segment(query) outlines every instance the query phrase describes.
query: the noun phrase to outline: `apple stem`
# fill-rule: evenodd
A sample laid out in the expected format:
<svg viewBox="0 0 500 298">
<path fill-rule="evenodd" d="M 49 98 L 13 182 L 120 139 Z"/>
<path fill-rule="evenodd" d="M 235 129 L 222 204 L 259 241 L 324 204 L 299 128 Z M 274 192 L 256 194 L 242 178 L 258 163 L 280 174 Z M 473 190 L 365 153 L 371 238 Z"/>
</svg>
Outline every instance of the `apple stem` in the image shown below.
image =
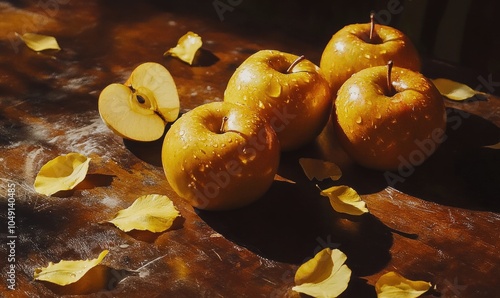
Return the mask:
<svg viewBox="0 0 500 298">
<path fill-rule="evenodd" d="M 389 92 L 391 95 L 395 93 L 394 88 L 392 84 L 392 77 L 391 79 L 393 65 L 393 61 L 391 59 L 387 64 L 387 85 Z"/>
<path fill-rule="evenodd" d="M 372 41 L 373 37 L 374 28 L 375 26 L 375 22 L 374 18 L 375 12 L 372 11 L 370 14 L 370 25 L 369 40 Z"/>
<path fill-rule="evenodd" d="M 225 115 L 222 119 L 222 121 L 219 131 L 221 132 L 219 133 L 224 133 L 225 131 L 224 127 L 228 119 L 227 115 L 226 117 Z"/>
<path fill-rule="evenodd" d="M 306 56 L 302 55 L 300 56 L 290 65 L 286 71 L 286 73 L 290 73 L 295 66 L 301 61 L 306 58 L 304 57 Z"/>
</svg>

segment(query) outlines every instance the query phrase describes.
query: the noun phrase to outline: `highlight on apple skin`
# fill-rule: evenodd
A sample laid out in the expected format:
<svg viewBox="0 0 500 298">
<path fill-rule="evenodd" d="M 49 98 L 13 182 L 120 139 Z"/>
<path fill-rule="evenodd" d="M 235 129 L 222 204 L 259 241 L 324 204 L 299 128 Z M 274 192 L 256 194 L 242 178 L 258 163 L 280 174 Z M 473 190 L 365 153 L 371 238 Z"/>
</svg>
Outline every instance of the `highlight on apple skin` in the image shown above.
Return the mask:
<svg viewBox="0 0 500 298">
<path fill-rule="evenodd" d="M 270 124 L 277 133 L 282 151 L 291 151 L 299 148 L 310 142 L 321 132 L 328 120 L 332 107 L 332 99 L 328 82 L 318 66 L 303 57 L 274 50 L 261 50 L 248 57 L 236 70 L 229 80 L 224 95 L 224 101 L 246 106 L 255 111 Z"/>
<path fill-rule="evenodd" d="M 320 66 L 330 84 L 334 97 L 341 85 L 353 74 L 363 69 L 375 66 L 385 66 L 391 59 L 396 66 L 420 72 L 421 64 L 419 53 L 409 38 L 404 33 L 397 29 L 389 26 L 372 23 L 347 25 L 335 33 L 324 48 L 320 62 Z"/>
<path fill-rule="evenodd" d="M 413 161 L 417 165 L 422 163 L 435 152 L 438 147 L 446 138 L 446 115 L 444 103 L 441 95 L 432 82 L 420 73 L 399 67 L 393 67 L 388 84 L 388 66 L 377 66 L 362 70 L 350 77 L 341 87 L 334 105 L 334 110 L 332 116 L 336 136 L 343 148 L 354 161 L 365 167 L 378 170 L 396 170 L 405 160 L 413 159 L 418 156 L 419 161 Z"/>
<path fill-rule="evenodd" d="M 254 202 L 265 194 L 273 182 L 280 161 L 280 148 L 276 134 L 268 123 L 251 110 L 243 106 L 225 102 L 212 102 L 197 107 L 182 115 L 168 130 L 165 137 L 162 150 L 162 161 L 165 174 L 169 184 L 177 194 L 198 209 L 211 210 L 223 210 L 239 208 Z"/>
</svg>

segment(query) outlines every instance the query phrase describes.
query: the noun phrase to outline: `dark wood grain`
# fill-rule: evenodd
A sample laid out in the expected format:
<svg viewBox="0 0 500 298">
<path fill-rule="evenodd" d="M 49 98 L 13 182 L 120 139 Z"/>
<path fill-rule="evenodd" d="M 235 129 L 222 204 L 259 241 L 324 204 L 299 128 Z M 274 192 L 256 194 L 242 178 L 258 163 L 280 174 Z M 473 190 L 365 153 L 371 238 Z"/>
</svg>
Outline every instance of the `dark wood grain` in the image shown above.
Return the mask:
<svg viewBox="0 0 500 298">
<path fill-rule="evenodd" d="M 424 165 L 407 170 L 398 183 L 388 183 L 385 173 L 364 169 L 352 163 L 332 137 L 332 125 L 328 125 L 316 141 L 297 151 L 282 154 L 279 174 L 297 183 L 275 182 L 264 197 L 248 207 L 228 212 L 210 212 L 195 210 L 180 199 L 167 184 L 161 165 L 161 141 L 146 143 L 126 141 L 112 134 L 99 117 L 96 104 L 100 91 L 111 82 L 123 82 L 137 64 L 149 61 L 159 62 L 167 67 L 176 81 L 181 101 L 181 113 L 204 103 L 222 100 L 226 83 L 237 66 L 253 53 L 261 49 L 273 49 L 302 54 L 318 64 L 325 35 L 301 37 L 262 20 L 260 27 L 250 28 L 244 23 L 260 24 L 258 19 L 247 20 L 242 17 L 265 7 L 252 7 L 247 4 L 226 13 L 222 21 L 210 3 L 153 2 L 53 1 L 0 2 L 0 180 L 1 201 L 0 290 L 3 297 L 57 297 L 63 294 L 76 294 L 85 284 L 63 289 L 32 280 L 34 269 L 60 260 L 95 258 L 104 248 L 111 251 L 87 282 L 104 281 L 90 297 L 299 297 L 292 290 L 294 274 L 299 265 L 325 247 L 339 248 L 348 255 L 347 265 L 354 271 L 349 287 L 342 297 L 375 297 L 374 284 L 384 272 L 396 271 L 409 278 L 431 281 L 436 289 L 424 297 L 500 297 L 499 277 L 500 273 L 500 158 L 499 151 L 483 147 L 500 141 L 500 98 L 487 96 L 459 103 L 444 99 L 448 110 L 447 139 Z M 168 194 L 181 212 L 182 218 L 172 230 L 162 233 L 125 233 L 104 222 L 142 195 L 152 193 Z M 336 162 L 344 172 L 338 182 L 326 181 L 318 183 L 322 189 L 340 183 L 356 189 L 367 203 L 370 213 L 356 218 L 334 213 L 327 200 L 319 194 L 314 181 L 307 180 L 298 163 L 299 157 L 315 157 Z M 48 197 L 35 193 L 32 185 L 40 167 L 55 156 L 77 151 L 92 158 L 89 174 L 76 189 Z M 7 191 L 9 184 L 15 184 L 16 206 L 16 291 L 7 290 Z M 176 44 L 178 38 L 190 30 L 199 33 L 205 42 L 199 65 L 190 66 L 176 59 L 163 57 L 163 52 Z M 23 46 L 13 34 L 33 31 L 56 36 L 63 50 L 37 53 Z M 459 69 L 430 60 L 425 63 L 425 74 L 436 77 Z M 296 26 L 301 21 L 291 16 L 289 20 Z"/>
</svg>

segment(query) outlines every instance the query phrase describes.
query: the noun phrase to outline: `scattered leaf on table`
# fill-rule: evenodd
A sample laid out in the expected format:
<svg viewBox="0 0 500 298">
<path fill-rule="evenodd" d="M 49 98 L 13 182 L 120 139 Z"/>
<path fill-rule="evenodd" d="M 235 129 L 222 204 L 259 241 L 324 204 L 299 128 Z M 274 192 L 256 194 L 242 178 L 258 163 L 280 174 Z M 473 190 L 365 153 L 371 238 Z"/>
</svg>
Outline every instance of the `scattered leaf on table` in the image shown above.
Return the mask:
<svg viewBox="0 0 500 298">
<path fill-rule="evenodd" d="M 321 181 L 327 178 L 330 178 L 335 181 L 340 179 L 342 172 L 340 168 L 335 164 L 331 162 L 310 158 L 300 158 L 299 162 L 306 176 L 311 180 L 315 178 L 320 181 Z"/>
<path fill-rule="evenodd" d="M 391 271 L 381 276 L 375 285 L 376 292 L 378 298 L 414 298 L 420 296 L 431 288 L 431 283 L 423 281 L 415 281 L 409 280 L 395 272 Z"/>
<path fill-rule="evenodd" d="M 313 259 L 310 260 L 301 265 L 296 272 L 294 280 L 296 285 L 291 289 L 297 292 L 309 295 L 313 297 L 337 297 L 346 290 L 351 276 L 351 270 L 344 264 L 347 258 L 347 257 L 344 253 L 337 249 L 325 248 L 316 254 Z"/>
<path fill-rule="evenodd" d="M 189 31 L 189 32 L 182 36 L 178 41 L 176 47 L 170 49 L 164 53 L 165 57 L 169 55 L 173 57 L 176 57 L 185 62 L 192 65 L 197 52 L 202 46 L 202 41 L 201 37 L 197 34 L 193 32 Z"/>
<path fill-rule="evenodd" d="M 500 142 L 492 145 L 484 146 L 485 148 L 496 149 L 500 149 Z"/>
<path fill-rule="evenodd" d="M 73 189 L 77 185 L 85 178 L 89 167 L 90 159 L 87 157 L 78 153 L 70 153 L 68 154 L 59 156 L 51 160 L 44 165 L 43 165 L 35 179 L 34 186 L 36 192 L 49 196 L 60 191 Z"/>
<path fill-rule="evenodd" d="M 334 210 L 341 213 L 345 213 L 351 215 L 360 215 L 369 212 L 367 208 L 366 209 L 366 204 L 355 190 L 347 186 L 342 185 L 340 186 L 334 186 L 320 192 L 321 195 L 329 198 L 330 203 Z"/>
<path fill-rule="evenodd" d="M 279 181 L 286 182 L 292 184 L 296 184 L 296 182 L 294 181 L 284 177 L 277 174 L 276 174 L 274 178 L 275 181 Z"/>
<path fill-rule="evenodd" d="M 432 80 L 432 81 L 442 95 L 450 99 L 458 101 L 466 100 L 466 99 L 474 97 L 477 94 L 483 94 L 485 93 L 474 90 L 468 86 L 464 84 L 460 83 L 447 79 L 442 78 L 438 78 Z"/>
<path fill-rule="evenodd" d="M 89 270 L 96 266 L 100 264 L 109 251 L 107 250 L 103 250 L 96 259 L 89 260 L 85 260 L 69 261 L 63 260 L 57 263 L 49 262 L 48 266 L 44 268 L 39 268 L 35 269 L 34 276 L 35 280 L 45 281 L 64 286 L 76 282 L 82 278 Z"/>
<path fill-rule="evenodd" d="M 23 41 L 29 48 L 35 51 L 41 51 L 51 49 L 57 50 L 61 50 L 60 46 L 58 44 L 57 40 L 52 36 L 43 35 L 32 33 L 26 33 L 22 35 L 20 35 L 16 33 Z"/>
<path fill-rule="evenodd" d="M 118 212 L 114 219 L 113 219 L 108 222 L 112 223 L 124 232 L 128 232 L 132 230 L 147 230 L 155 233 L 158 232 L 162 232 L 170 228 L 175 220 L 180 214 L 170 199 L 166 195 L 151 194 L 149 195 L 142 196 L 135 200 L 131 206 Z"/>
</svg>

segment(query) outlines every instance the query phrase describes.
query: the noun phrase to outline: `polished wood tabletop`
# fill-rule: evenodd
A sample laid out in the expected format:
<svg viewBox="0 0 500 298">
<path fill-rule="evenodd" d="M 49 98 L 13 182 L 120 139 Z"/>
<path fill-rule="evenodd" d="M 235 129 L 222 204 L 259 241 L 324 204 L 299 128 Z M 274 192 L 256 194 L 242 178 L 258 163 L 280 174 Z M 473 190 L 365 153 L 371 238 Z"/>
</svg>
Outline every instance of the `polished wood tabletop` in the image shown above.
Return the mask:
<svg viewBox="0 0 500 298">
<path fill-rule="evenodd" d="M 486 147 L 500 142 L 500 98 L 489 94 L 458 103 L 444 98 L 448 115 L 446 140 L 423 165 L 406 168 L 397 181 L 388 181 L 384 172 L 368 170 L 354 164 L 336 143 L 330 123 L 315 141 L 296 151 L 282 153 L 278 174 L 295 182 L 274 181 L 269 191 L 253 205 L 232 211 L 214 212 L 196 210 L 177 196 L 166 181 L 161 164 L 161 140 L 143 143 L 125 140 L 113 134 L 100 119 L 96 104 L 101 90 L 110 83 L 123 83 L 135 67 L 144 62 L 159 62 L 170 71 L 178 88 L 182 114 L 202 104 L 221 100 L 230 75 L 250 55 L 262 49 L 273 49 L 305 56 L 318 65 L 324 45 L 334 31 L 340 29 L 340 21 L 313 33 L 314 8 L 304 11 L 304 18 L 298 15 L 299 9 L 290 9 L 272 19 L 276 4 L 251 5 L 245 1 L 143 1 L 97 1 L 43 0 L 41 1 L 0 1 L 0 236 L 1 297 L 55 297 L 80 294 L 85 290 L 88 297 L 300 297 L 292 290 L 296 268 L 325 247 L 337 248 L 345 253 L 352 275 L 348 288 L 340 297 L 376 297 L 374 284 L 383 273 L 395 271 L 410 279 L 432 282 L 434 288 L 422 297 L 500 297 L 500 155 L 498 150 Z M 182 217 L 171 230 L 162 233 L 124 232 L 105 222 L 140 196 L 155 193 L 170 196 Z M 77 151 L 91 158 L 88 175 L 75 189 L 48 196 L 37 194 L 32 185 L 42 165 L 59 155 Z M 75 286 L 61 287 L 33 280 L 34 270 L 51 262 L 92 259 L 105 249 L 110 251 L 100 266 Z M 370 213 L 356 217 L 335 213 L 325 197 L 320 196 L 316 184 L 323 188 L 341 184 L 353 187 L 366 202 Z M 498 83 L 486 73 L 481 76 L 429 58 L 424 61 L 423 73 L 429 77 L 468 78 L 471 87 L 495 94 Z M 199 62 L 192 66 L 175 58 L 162 56 L 187 31 L 197 32 L 204 40 Z M 303 156 L 336 162 L 344 173 L 339 181 L 308 181 L 298 162 Z M 26 47 L 15 33 L 38 32 L 56 37 L 61 49 L 36 52 Z M 15 198 L 13 226 L 8 216 L 9 196 Z M 12 272 L 15 278 L 13 290 L 9 289 Z M 318 12 L 317 18 L 327 17 L 328 11 Z M 97 286 L 88 288 L 85 281 Z"/>
</svg>

